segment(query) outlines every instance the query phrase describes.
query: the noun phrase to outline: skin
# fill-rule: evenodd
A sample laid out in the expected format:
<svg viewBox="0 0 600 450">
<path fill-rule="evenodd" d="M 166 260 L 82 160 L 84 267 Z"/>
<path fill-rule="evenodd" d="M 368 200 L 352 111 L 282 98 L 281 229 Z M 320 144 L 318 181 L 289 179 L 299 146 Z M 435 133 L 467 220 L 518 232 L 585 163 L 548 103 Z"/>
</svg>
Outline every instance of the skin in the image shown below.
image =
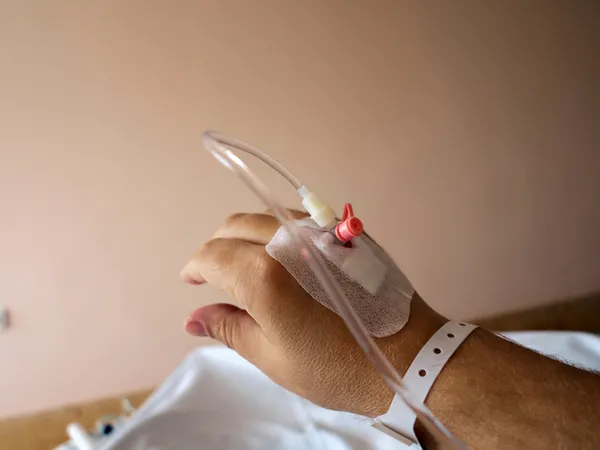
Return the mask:
<svg viewBox="0 0 600 450">
<path fill-rule="evenodd" d="M 233 349 L 280 385 L 323 407 L 375 417 L 388 411 L 393 395 L 365 358 L 341 318 L 312 299 L 283 267 L 266 253 L 265 246 L 280 226 L 274 216 L 267 214 L 238 214 L 231 216 L 195 254 L 181 272 L 182 280 L 195 285 L 208 284 L 228 293 L 238 306 L 215 303 L 192 311 L 185 324 L 186 332 L 196 336 L 210 336 Z M 569 366 L 526 349 L 479 328 L 463 344 L 447 364 L 429 393 L 426 404 L 445 425 L 472 448 L 584 449 L 600 448 L 600 376 Z M 377 340 L 380 348 L 403 375 L 420 349 L 447 319 L 432 310 L 416 293 L 411 301 L 410 319 L 404 328 L 394 335 Z M 417 423 L 417 435 L 428 449 L 438 447 Z M 294 212 L 297 218 L 303 213 Z"/>
</svg>

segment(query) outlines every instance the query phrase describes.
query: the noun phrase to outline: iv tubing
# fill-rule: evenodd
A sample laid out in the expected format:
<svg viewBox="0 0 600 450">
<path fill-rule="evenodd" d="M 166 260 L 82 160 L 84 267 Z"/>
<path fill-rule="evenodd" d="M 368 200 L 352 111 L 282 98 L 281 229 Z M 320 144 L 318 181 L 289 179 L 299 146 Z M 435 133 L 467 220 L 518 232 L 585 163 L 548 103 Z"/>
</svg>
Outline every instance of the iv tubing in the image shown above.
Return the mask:
<svg viewBox="0 0 600 450">
<path fill-rule="evenodd" d="M 333 228 L 337 223 L 334 210 L 304 185 L 286 168 L 280 163 L 269 155 L 259 149 L 239 140 L 211 131 L 206 131 L 203 136 L 205 146 L 209 148 L 210 142 L 218 143 L 225 146 L 230 149 L 237 150 L 247 153 L 257 158 L 275 170 L 292 184 L 302 198 L 302 205 L 310 214 L 312 219 L 321 227 L 327 229 Z M 230 162 L 223 159 L 223 156 L 213 151 L 213 155 L 222 163 L 232 169 Z"/>
<path fill-rule="evenodd" d="M 252 155 L 271 167 L 291 183 L 297 191 L 303 186 L 299 179 L 295 176 L 279 162 L 261 150 L 244 142 L 213 131 L 206 131 L 203 135 L 203 140 L 205 143 L 205 147 L 207 141 L 213 141 L 226 146 L 231 149 L 239 150 Z"/>
<path fill-rule="evenodd" d="M 339 286 L 328 273 L 328 269 L 321 255 L 305 243 L 298 231 L 288 210 L 275 201 L 267 187 L 253 174 L 242 160 L 233 153 L 231 149 L 239 150 L 251 154 L 267 163 L 293 184 L 296 189 L 303 186 L 298 179 L 279 163 L 261 151 L 241 141 L 227 137 L 215 132 L 207 131 L 202 136 L 203 144 L 219 161 L 239 176 L 246 185 L 269 207 L 291 236 L 295 245 L 305 253 L 307 262 L 316 275 L 325 291 L 337 307 L 338 312 L 368 359 L 383 378 L 392 391 L 400 396 L 438 443 L 445 444 L 443 448 L 461 450 L 465 449 L 464 444 L 451 434 L 433 415 L 429 409 L 410 392 L 403 382 L 402 378 L 383 353 L 369 334 Z"/>
</svg>

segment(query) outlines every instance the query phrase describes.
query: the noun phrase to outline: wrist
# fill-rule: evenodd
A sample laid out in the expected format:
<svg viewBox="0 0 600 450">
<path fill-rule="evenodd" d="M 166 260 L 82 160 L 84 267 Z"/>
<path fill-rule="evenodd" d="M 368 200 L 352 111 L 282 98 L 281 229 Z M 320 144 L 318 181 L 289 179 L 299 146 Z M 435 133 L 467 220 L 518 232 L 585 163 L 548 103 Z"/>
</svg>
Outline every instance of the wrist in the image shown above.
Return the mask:
<svg viewBox="0 0 600 450">
<path fill-rule="evenodd" d="M 433 335 L 446 323 L 447 319 L 433 310 L 415 293 L 411 301 L 410 317 L 406 325 L 396 334 L 379 340 L 378 343 L 383 352 L 397 371 L 403 377 L 418 353 Z M 372 418 L 387 412 L 394 396 L 393 392 L 385 384 L 382 390 L 373 406 Z"/>
</svg>

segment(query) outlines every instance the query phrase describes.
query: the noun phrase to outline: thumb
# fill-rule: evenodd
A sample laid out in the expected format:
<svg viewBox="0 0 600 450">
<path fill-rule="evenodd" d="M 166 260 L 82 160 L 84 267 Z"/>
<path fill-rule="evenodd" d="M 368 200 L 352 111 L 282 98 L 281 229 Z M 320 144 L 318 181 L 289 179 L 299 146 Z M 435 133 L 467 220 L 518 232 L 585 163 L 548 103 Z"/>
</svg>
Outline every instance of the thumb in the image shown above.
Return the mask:
<svg viewBox="0 0 600 450">
<path fill-rule="evenodd" d="M 232 349 L 251 362 L 257 358 L 261 353 L 260 345 L 263 340 L 262 330 L 253 318 L 244 310 L 230 304 L 213 304 L 196 309 L 191 313 L 186 322 L 185 328 L 188 333 L 198 336 L 210 336 Z"/>
</svg>

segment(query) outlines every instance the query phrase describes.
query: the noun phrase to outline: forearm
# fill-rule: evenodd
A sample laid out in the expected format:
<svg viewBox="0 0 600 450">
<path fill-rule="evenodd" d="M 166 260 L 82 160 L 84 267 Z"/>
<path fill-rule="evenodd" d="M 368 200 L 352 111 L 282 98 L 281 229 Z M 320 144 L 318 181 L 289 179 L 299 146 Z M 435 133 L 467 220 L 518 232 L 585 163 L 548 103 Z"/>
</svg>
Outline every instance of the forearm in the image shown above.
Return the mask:
<svg viewBox="0 0 600 450">
<path fill-rule="evenodd" d="M 467 339 L 450 360 L 434 384 L 425 402 L 437 418 L 472 448 L 490 449 L 494 448 L 561 449 L 600 449 L 600 376 L 543 356 L 479 328 Z M 427 437 L 421 432 L 421 436 L 426 442 Z"/>
</svg>

